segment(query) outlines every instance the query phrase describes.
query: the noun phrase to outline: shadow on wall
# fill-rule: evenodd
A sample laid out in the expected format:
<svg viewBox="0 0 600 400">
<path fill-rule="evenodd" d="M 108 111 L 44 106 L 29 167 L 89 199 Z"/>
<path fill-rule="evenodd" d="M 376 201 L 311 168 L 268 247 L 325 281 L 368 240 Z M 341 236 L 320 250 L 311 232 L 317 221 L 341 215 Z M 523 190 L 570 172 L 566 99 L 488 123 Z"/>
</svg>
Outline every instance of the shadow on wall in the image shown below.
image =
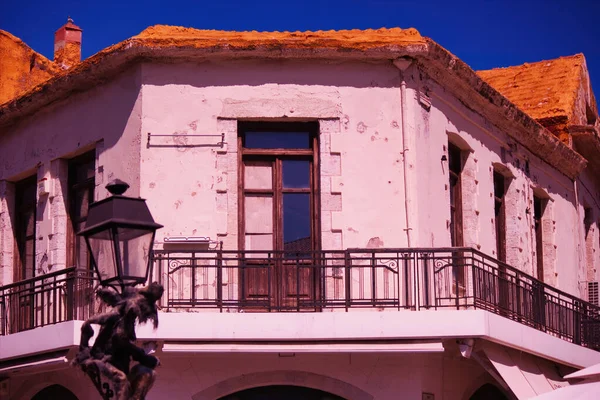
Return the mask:
<svg viewBox="0 0 600 400">
<path fill-rule="evenodd" d="M 143 65 L 143 76 L 144 84 L 157 85 L 188 85 L 196 87 L 257 86 L 268 84 L 284 84 L 310 86 L 315 85 L 338 87 L 368 88 L 373 87 L 385 88 L 400 87 L 399 70 L 390 62 L 328 62 L 324 61 L 320 63 L 288 60 L 263 60 L 257 61 L 214 62 L 170 64 L 148 63 Z"/>
<path fill-rule="evenodd" d="M 17 180 L 24 171 L 33 171 L 39 163 L 45 163 L 58 158 L 70 158 L 94 146 L 97 141 L 104 140 L 104 148 L 108 149 L 115 146 L 122 140 L 127 149 L 128 158 L 136 158 L 139 164 L 139 149 L 137 154 L 131 154 L 130 148 L 133 141 L 130 137 L 123 141 L 125 131 L 138 134 L 141 127 L 140 117 L 136 122 L 136 106 L 141 116 L 141 105 L 138 101 L 141 85 L 141 68 L 135 67 L 128 69 L 118 76 L 98 83 L 96 87 L 87 91 L 70 95 L 70 97 L 42 110 L 31 116 L 21 119 L 9 129 L 12 134 L 0 136 L 0 146 L 3 150 L 3 159 L 0 165 L 0 179 Z M 118 162 L 124 162 L 122 155 Z"/>
</svg>

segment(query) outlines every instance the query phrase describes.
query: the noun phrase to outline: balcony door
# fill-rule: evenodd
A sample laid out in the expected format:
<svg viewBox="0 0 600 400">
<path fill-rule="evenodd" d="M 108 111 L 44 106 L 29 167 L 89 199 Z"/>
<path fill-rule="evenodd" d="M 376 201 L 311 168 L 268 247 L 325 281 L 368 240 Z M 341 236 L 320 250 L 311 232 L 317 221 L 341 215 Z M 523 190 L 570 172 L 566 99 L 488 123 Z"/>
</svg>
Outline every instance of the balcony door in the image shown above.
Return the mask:
<svg viewBox="0 0 600 400">
<path fill-rule="evenodd" d="M 241 184 L 240 219 L 240 248 L 245 250 L 240 276 L 241 298 L 247 307 L 265 308 L 280 310 L 314 307 L 315 300 L 320 297 L 318 292 L 319 272 L 315 267 L 314 251 L 318 249 L 318 201 L 317 197 L 318 163 L 317 126 L 313 123 L 240 123 Z"/>
<path fill-rule="evenodd" d="M 16 250 L 14 282 L 35 278 L 36 273 L 35 264 L 35 258 L 37 192 L 37 176 L 34 175 L 15 184 L 15 225 L 14 229 Z M 32 283 L 18 285 L 14 290 L 11 304 L 15 307 L 11 310 L 12 320 L 12 326 L 17 326 L 16 331 L 21 331 L 32 328 L 34 324 L 34 317 L 36 294 Z"/>
</svg>

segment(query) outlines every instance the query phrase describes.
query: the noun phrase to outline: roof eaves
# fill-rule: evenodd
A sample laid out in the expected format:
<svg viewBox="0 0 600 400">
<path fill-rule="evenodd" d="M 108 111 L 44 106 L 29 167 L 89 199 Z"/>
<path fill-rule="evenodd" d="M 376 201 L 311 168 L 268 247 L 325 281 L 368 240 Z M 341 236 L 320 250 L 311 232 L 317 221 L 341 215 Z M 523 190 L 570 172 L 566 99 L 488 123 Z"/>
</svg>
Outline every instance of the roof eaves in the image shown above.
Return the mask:
<svg viewBox="0 0 600 400">
<path fill-rule="evenodd" d="M 412 54 L 421 54 L 426 52 L 427 45 L 423 42 L 410 43 L 403 45 L 386 44 L 363 50 L 351 48 L 339 48 L 321 47 L 288 49 L 284 47 L 266 44 L 256 45 L 252 44 L 237 46 L 229 46 L 224 43 L 200 47 L 196 44 L 187 42 L 133 37 L 103 50 L 70 69 L 63 71 L 47 81 L 33 88 L 21 96 L 0 105 L 0 128 L 7 127 L 18 119 L 36 112 L 40 108 L 65 98 L 72 93 L 82 91 L 98 85 L 135 62 L 141 60 L 181 59 L 186 60 L 208 58 L 274 58 L 301 59 L 305 58 L 322 59 L 360 59 L 391 60 L 400 56 L 408 51 Z"/>
<path fill-rule="evenodd" d="M 442 82 L 446 88 L 451 89 L 456 97 L 477 113 L 485 115 L 488 120 L 501 129 L 531 152 L 555 167 L 572 180 L 585 168 L 587 161 L 578 153 L 564 144 L 536 120 L 520 109 L 494 88 L 485 81 L 465 63 L 438 44 L 429 38 L 428 51 L 425 57 L 429 62 L 424 64 L 431 77 L 438 82 Z"/>
</svg>

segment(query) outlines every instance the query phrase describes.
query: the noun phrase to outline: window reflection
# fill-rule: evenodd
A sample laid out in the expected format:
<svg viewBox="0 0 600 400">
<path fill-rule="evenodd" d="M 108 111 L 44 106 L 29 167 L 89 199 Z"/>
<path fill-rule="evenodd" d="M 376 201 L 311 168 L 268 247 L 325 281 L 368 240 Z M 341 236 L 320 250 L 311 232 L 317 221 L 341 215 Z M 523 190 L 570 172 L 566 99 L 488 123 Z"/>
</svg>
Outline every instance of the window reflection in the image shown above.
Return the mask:
<svg viewBox="0 0 600 400">
<path fill-rule="evenodd" d="M 247 148 L 275 149 L 279 148 L 292 149 L 310 149 L 310 136 L 309 132 L 271 132 L 247 131 L 244 135 L 244 147 Z"/>
<path fill-rule="evenodd" d="M 283 233 L 284 249 L 287 251 L 310 251 L 312 247 L 311 242 L 310 204 L 310 195 L 307 193 L 285 193 L 283 196 Z"/>
<path fill-rule="evenodd" d="M 283 166 L 283 188 L 310 188 L 310 161 L 306 160 L 285 160 L 282 162 Z"/>
</svg>

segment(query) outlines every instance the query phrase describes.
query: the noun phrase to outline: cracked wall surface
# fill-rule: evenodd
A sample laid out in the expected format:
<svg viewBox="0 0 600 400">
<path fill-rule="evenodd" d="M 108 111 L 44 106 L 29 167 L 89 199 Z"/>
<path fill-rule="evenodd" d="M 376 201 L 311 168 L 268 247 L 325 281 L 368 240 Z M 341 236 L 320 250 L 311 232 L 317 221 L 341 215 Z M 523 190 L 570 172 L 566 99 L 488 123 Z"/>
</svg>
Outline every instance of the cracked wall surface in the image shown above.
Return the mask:
<svg viewBox="0 0 600 400">
<path fill-rule="evenodd" d="M 37 260 L 42 272 L 65 266 L 64 246 L 66 218 L 64 204 L 65 170 L 60 161 L 95 148 L 97 153 L 96 200 L 107 196 L 103 186 L 116 177 L 130 181 L 130 195 L 145 197 L 156 219 L 166 226 L 156 235 L 159 249 L 165 236 L 206 236 L 223 243 L 224 249 L 237 249 L 239 228 L 237 122 L 246 120 L 319 122 L 320 185 L 319 192 L 322 249 L 406 247 L 408 230 L 412 234 L 412 246 L 439 247 L 449 246 L 448 167 L 443 160 L 448 142 L 458 137 L 469 149 L 463 169 L 463 204 L 464 244 L 495 256 L 492 171 L 499 164 L 512 176 L 507 195 L 507 261 L 523 271 L 535 275 L 535 242 L 531 212 L 534 190 L 544 189 L 551 201 L 545 223 L 544 255 L 549 281 L 574 294 L 587 276 L 588 254 L 596 250 L 583 245 L 581 202 L 588 202 L 598 216 L 597 191 L 592 180 L 585 177 L 577 193 L 572 181 L 458 100 L 412 65 L 404 75 L 407 85 L 407 102 L 403 115 L 400 92 L 400 73 L 391 63 L 319 62 L 268 60 L 261 62 L 249 61 L 164 64 L 148 63 L 130 69 L 109 83 L 52 106 L 12 128 L 0 140 L 4 155 L 0 178 L 12 183 L 30 174 L 49 179 L 55 193 L 38 201 L 42 212 L 38 226 L 40 235 Z M 4 242 L 3 277 L 11 276 L 12 258 L 9 241 Z M 407 204 L 414 226 L 407 225 L 405 208 Z M 404 191 L 408 190 L 415 198 L 408 205 Z M 2 220 L 10 221 L 10 212 L 6 205 Z M 406 164 L 409 187 L 405 188 L 404 169 Z M 404 149 L 404 134 L 411 148 Z"/>
</svg>

